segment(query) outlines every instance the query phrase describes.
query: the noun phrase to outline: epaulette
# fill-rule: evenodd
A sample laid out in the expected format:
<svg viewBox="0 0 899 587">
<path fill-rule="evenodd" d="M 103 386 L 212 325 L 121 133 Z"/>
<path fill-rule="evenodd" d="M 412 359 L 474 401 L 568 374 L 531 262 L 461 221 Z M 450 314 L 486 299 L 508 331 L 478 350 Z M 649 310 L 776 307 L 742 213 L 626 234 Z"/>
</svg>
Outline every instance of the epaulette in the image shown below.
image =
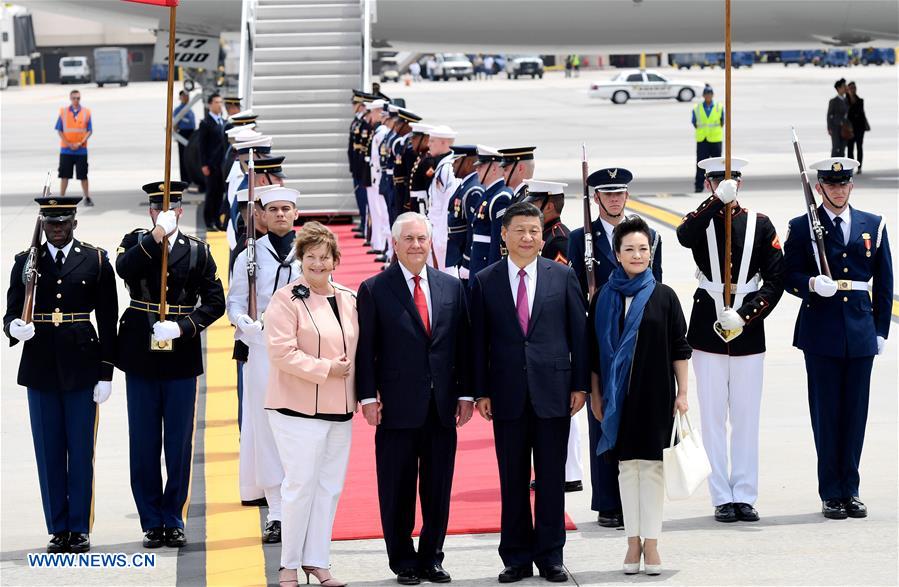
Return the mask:
<svg viewBox="0 0 899 587">
<path fill-rule="evenodd" d="M 193 235 L 192 235 L 181 233 L 181 234 L 187 238 L 197 242 L 203 245 L 209 246 L 207 245 L 209 244 L 205 241 Z"/>
<path fill-rule="evenodd" d="M 29 253 L 30 249 L 27 249 L 16 254 L 15 257 L 17 258 L 21 256 L 26 255 Z"/>
<path fill-rule="evenodd" d="M 130 232 L 130 234 L 141 234 L 149 232 L 151 230 L 144 228 L 137 228 Z"/>
<path fill-rule="evenodd" d="M 84 241 L 79 241 L 82 247 L 83 246 L 92 249 L 100 251 L 102 253 L 106 254 L 107 252 L 105 249 Z"/>
</svg>

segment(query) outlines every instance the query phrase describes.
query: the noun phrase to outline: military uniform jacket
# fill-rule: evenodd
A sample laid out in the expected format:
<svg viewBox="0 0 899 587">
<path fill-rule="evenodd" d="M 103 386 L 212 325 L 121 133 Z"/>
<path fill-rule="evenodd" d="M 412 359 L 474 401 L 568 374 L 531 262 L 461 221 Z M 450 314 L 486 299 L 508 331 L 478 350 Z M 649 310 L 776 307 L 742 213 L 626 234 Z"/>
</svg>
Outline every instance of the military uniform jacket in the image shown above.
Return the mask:
<svg viewBox="0 0 899 587">
<path fill-rule="evenodd" d="M 593 261 L 597 292 L 605 285 L 614 269 L 619 265 L 615 254 L 612 250 L 605 227 L 598 217 L 592 223 Z M 580 227 L 570 232 L 568 239 L 567 257 L 578 278 L 582 293 L 587 296 L 588 288 L 585 264 L 585 246 L 584 229 Z M 660 236 L 655 230 L 650 229 L 651 237 L 652 271 L 657 282 L 662 283 L 662 241 Z"/>
<path fill-rule="evenodd" d="M 413 163 L 417 155 L 413 149 L 411 143 L 407 138 L 411 135 L 407 134 L 402 136 L 394 144 L 394 174 L 393 179 L 395 192 L 393 205 L 396 215 L 411 210 L 409 202 L 409 177 Z"/>
<path fill-rule="evenodd" d="M 473 278 L 477 273 L 491 264 L 490 258 L 492 246 L 492 231 L 493 225 L 490 214 L 490 204 L 505 186 L 504 181 L 500 178 L 484 188 L 480 201 L 475 204 L 474 211 L 471 221 L 471 235 L 470 277 Z M 496 249 L 499 251 L 499 244 Z"/>
<path fill-rule="evenodd" d="M 767 216 L 758 214 L 747 276 L 750 280 L 758 274 L 763 282 L 757 291 L 746 294 L 740 306 L 735 308 L 745 323 L 742 334 L 727 344 L 713 330 L 721 304 L 719 296 L 712 297 L 705 289 L 697 288 L 693 296 L 693 305 L 688 332 L 688 341 L 693 349 L 712 353 L 739 356 L 762 353 L 766 350 L 763 320 L 775 307 L 783 292 L 784 267 L 781 247 L 775 228 Z M 685 216 L 676 233 L 681 245 L 692 250 L 693 257 L 701 275 L 708 279 L 712 278 L 707 236 L 708 224 L 714 220 L 721 275 L 724 271 L 724 216 L 725 206 L 716 196 L 711 196 L 694 211 Z M 734 202 L 732 216 L 732 283 L 736 283 L 740 273 L 748 216 L 748 211 Z"/>
<path fill-rule="evenodd" d="M 888 338 L 893 301 L 893 276 L 891 254 L 883 217 L 851 208 L 850 238 L 847 245 L 842 243 L 842 234 L 834 226 L 823 206 L 819 206 L 818 215 L 825 230 L 826 257 L 834 280 L 846 280 L 860 282 L 873 281 L 870 296 L 867 290 L 838 290 L 834 296 L 827 298 L 809 291 L 809 278 L 820 275 L 807 216 L 803 215 L 791 220 L 784 248 L 785 256 L 785 290 L 800 298 L 802 302 L 795 326 L 793 345 L 809 353 L 833 357 L 868 357 L 877 353 L 877 336 Z"/>
<path fill-rule="evenodd" d="M 358 176 L 358 157 L 361 134 L 361 130 L 363 122 L 360 113 L 356 113 L 350 125 L 349 132 L 347 153 L 349 169 L 351 175 L 355 181 Z"/>
<path fill-rule="evenodd" d="M 513 202 L 513 194 L 511 189 L 506 184 L 503 179 L 498 185 L 498 189 L 488 196 L 488 213 L 491 224 L 490 239 L 491 237 L 488 259 L 488 264 L 491 264 L 506 256 L 506 250 L 505 245 L 502 239 L 502 230 L 503 218 L 506 209 Z"/>
<path fill-rule="evenodd" d="M 115 277 L 105 251 L 74 239 L 62 269 L 59 273 L 46 245 L 41 246 L 38 259 L 38 276 L 35 288 L 34 317 L 47 320 L 54 311 L 69 314 L 95 314 L 96 331 L 88 316 L 76 317 L 79 321 L 67 321 L 56 325 L 46 322 L 35 322 L 35 336 L 24 343 L 17 382 L 24 387 L 52 391 L 67 391 L 91 388 L 100 380 L 112 380 L 116 343 L 116 325 L 118 310 Z M 4 319 L 4 332 L 9 336 L 9 324 L 21 315 L 25 298 L 23 271 L 27 255 L 26 251 L 16 255 L 7 294 L 7 309 Z M 10 347 L 20 342 L 10 336 Z"/>
<path fill-rule="evenodd" d="M 374 129 L 370 124 L 363 120 L 360 129 L 358 155 L 358 182 L 364 187 L 368 187 L 372 185 L 371 174 L 371 169 L 369 161 L 369 157 L 371 150 L 371 145 L 374 134 Z"/>
<path fill-rule="evenodd" d="M 367 162 L 370 166 L 370 182 L 366 185 L 379 187 L 382 175 L 382 153 L 381 148 L 390 131 L 388 127 L 382 124 L 377 127 L 372 138 L 368 152 Z"/>
<path fill-rule="evenodd" d="M 127 308 L 120 319 L 118 351 L 116 365 L 123 371 L 151 379 L 167 380 L 194 377 L 203 373 L 203 366 L 200 334 L 225 313 L 225 301 L 222 283 L 218 278 L 216 264 L 206 243 L 195 237 L 178 232 L 173 236 L 174 244 L 168 256 L 167 304 L 181 306 L 182 312 L 172 308 L 167 314 L 167 319 L 177 322 L 183 334 L 173 341 L 173 351 L 150 351 L 152 326 L 159 318 L 159 313 Z M 162 243 L 157 243 L 148 230 L 138 229 L 125 235 L 119 247 L 115 270 L 125 282 L 132 299 L 159 304 Z"/>
<path fill-rule="evenodd" d="M 481 193 L 477 172 L 472 172 L 460 181 L 448 204 L 448 240 L 446 258 L 446 267 L 468 266 L 470 242 L 469 197 Z"/>
<path fill-rule="evenodd" d="M 423 214 L 427 214 L 427 201 L 424 199 L 435 171 L 434 167 L 435 163 L 432 157 L 425 153 L 419 153 L 416 157 L 411 169 L 409 176 L 409 190 L 410 194 L 409 205 L 411 210 L 419 212 Z"/>
<path fill-rule="evenodd" d="M 544 224 L 543 237 L 544 243 L 542 251 L 542 256 L 547 259 L 555 261 L 564 265 L 569 265 L 567 254 L 568 250 L 570 229 L 562 223 L 560 217 Z"/>
<path fill-rule="evenodd" d="M 460 183 L 453 173 L 452 164 L 452 153 L 450 152 L 435 160 L 434 174 L 428 187 L 428 206 L 433 225 L 446 224 L 448 220 L 448 212 L 451 199 Z"/>
</svg>

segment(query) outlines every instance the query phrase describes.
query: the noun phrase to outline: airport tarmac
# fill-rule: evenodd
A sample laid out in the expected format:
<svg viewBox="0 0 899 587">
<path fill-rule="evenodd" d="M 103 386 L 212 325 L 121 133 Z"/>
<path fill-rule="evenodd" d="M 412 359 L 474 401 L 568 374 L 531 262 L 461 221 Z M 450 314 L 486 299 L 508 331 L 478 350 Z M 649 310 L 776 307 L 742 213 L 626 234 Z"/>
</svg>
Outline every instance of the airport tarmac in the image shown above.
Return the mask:
<svg viewBox="0 0 899 587">
<path fill-rule="evenodd" d="M 568 494 L 566 509 L 579 530 L 569 532 L 564 558 L 573 582 L 582 585 L 651 583 L 679 585 L 894 585 L 898 583 L 897 530 L 899 440 L 897 436 L 897 345 L 895 333 L 875 362 L 865 450 L 862 461 L 861 497 L 871 510 L 866 520 L 829 521 L 820 516 L 802 354 L 790 345 L 799 300 L 786 294 L 766 324 L 768 345 L 761 427 L 759 523 L 715 524 L 705 486 L 689 500 L 667 503 L 660 547 L 666 571 L 659 577 L 626 577 L 619 571 L 625 548 L 624 532 L 597 527 L 589 505 L 589 474 L 584 492 Z M 613 76 L 613 72 L 584 72 L 575 80 L 553 71 L 542 80 L 505 80 L 383 85 L 385 94 L 406 98 L 408 108 L 424 116 L 427 122 L 448 124 L 459 131 L 459 143 L 483 143 L 501 147 L 538 145 L 536 177 L 569 182 L 564 220 L 571 229 L 581 225 L 580 144 L 586 141 L 592 169 L 606 166 L 627 167 L 635 173 L 632 211 L 643 214 L 663 237 L 664 281 L 676 290 L 688 314 L 696 271 L 689 252 L 677 244 L 673 226 L 706 196 L 691 193 L 695 153 L 689 105 L 674 101 L 615 104 L 586 97 L 589 81 Z M 803 204 L 789 126 L 797 127 L 809 163 L 830 154 L 824 116 L 835 78 L 855 79 L 873 130 L 865 136 L 865 174 L 857 178 L 852 204 L 885 216 L 896 258 L 899 175 L 896 67 L 820 69 L 761 65 L 734 71 L 733 154 L 749 160 L 740 203 L 771 216 L 783 242 L 788 219 L 803 213 Z M 201 395 L 187 548 L 178 553 L 162 548 L 153 569 L 29 569 L 26 553 L 43 551 L 47 538 L 41 507 L 24 391 L 15 382 L 21 345 L 3 350 L 0 428 L 0 582 L 4 585 L 134 585 L 277 584 L 278 546 L 258 546 L 241 533 L 213 537 L 208 521 L 221 513 L 221 504 L 209 497 L 222 481 L 208 474 L 203 439 L 205 393 Z M 124 88 L 82 87 L 84 104 L 93 110 L 95 135 L 90 140 L 91 188 L 97 207 L 80 210 L 77 237 L 114 252 L 123 234 L 148 222 L 141 184 L 162 178 L 165 83 L 136 83 Z M 26 248 L 37 209 L 30 198 L 38 195 L 47 169 L 56 169 L 58 148 L 53 123 L 72 86 L 12 87 L 0 94 L 0 245 L 0 286 L 7 289 L 13 253 Z M 116 372 L 111 400 L 102 405 L 96 453 L 96 520 L 92 536 L 94 552 L 142 552 L 140 527 L 129 488 L 124 376 Z M 448 536 L 444 565 L 459 585 L 493 585 L 502 566 L 496 551 L 498 534 Z M 343 581 L 366 586 L 394 584 L 381 539 L 334 543 L 332 572 Z M 711 83 L 723 101 L 722 70 L 672 72 L 670 77 Z M 239 575 L 220 574 L 215 566 L 229 556 L 247 562 Z M 196 229 L 196 195 L 190 195 L 182 226 L 187 233 Z M 700 410 L 691 380 L 691 412 Z M 119 281 L 120 308 L 129 297 Z M 78 182 L 71 182 L 70 193 L 79 194 Z"/>
</svg>

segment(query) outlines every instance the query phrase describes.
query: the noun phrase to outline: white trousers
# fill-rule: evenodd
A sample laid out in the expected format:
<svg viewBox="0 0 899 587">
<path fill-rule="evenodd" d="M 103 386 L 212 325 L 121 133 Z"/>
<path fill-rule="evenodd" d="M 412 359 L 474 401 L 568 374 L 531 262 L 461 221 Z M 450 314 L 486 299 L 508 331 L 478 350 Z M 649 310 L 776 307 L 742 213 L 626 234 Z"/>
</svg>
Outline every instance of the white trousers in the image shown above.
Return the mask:
<svg viewBox="0 0 899 587">
<path fill-rule="evenodd" d="M 627 537 L 639 537 L 651 539 L 658 539 L 661 533 L 664 496 L 663 461 L 635 460 L 627 460 L 619 462 L 619 474 L 618 478 L 624 523 Z"/>
<path fill-rule="evenodd" d="M 585 409 L 582 409 L 579 413 L 572 417 L 570 427 L 567 448 L 567 453 L 565 477 L 565 482 L 578 481 L 583 479 L 582 447 L 580 433 L 580 425 L 579 421 Z M 584 407 L 589 410 L 589 404 Z"/>
<path fill-rule="evenodd" d="M 366 188 L 369 214 L 371 218 L 372 231 L 371 238 L 372 247 L 378 250 L 386 251 L 390 234 L 389 218 L 386 201 L 384 197 L 379 191 L 378 184 Z"/>
<path fill-rule="evenodd" d="M 446 271 L 446 258 L 448 235 L 447 215 L 444 208 L 443 219 L 429 216 L 432 227 L 432 243 L 433 255 L 429 258 L 428 264 L 433 266 L 435 257 L 437 264 L 435 268 L 441 271 Z M 434 209 L 431 212 L 435 214 L 440 210 Z"/>
<path fill-rule="evenodd" d="M 242 423 L 240 435 L 239 479 L 241 500 L 254 500 L 264 495 L 268 504 L 267 521 L 281 520 L 281 498 L 280 489 L 284 474 L 274 437 L 264 408 L 269 370 L 269 362 L 266 345 L 249 344 L 249 356 L 243 370 L 243 384 Z"/>
<path fill-rule="evenodd" d="M 709 487 L 713 506 L 734 502 L 754 505 L 758 495 L 759 425 L 763 383 L 764 353 L 736 357 L 693 350 L 692 360 L 700 405 L 703 442 L 710 461 L 712 472 L 709 478 Z M 728 467 L 728 438 L 726 425 L 730 419 L 730 467 Z"/>
<path fill-rule="evenodd" d="M 328 569 L 333 522 L 344 483 L 349 459 L 353 422 L 332 422 L 316 419 L 287 416 L 274 411 L 268 411 L 268 416 L 284 465 L 285 475 L 281 490 L 283 501 L 281 556 L 281 566 L 288 569 L 297 569 L 304 565 Z"/>
</svg>

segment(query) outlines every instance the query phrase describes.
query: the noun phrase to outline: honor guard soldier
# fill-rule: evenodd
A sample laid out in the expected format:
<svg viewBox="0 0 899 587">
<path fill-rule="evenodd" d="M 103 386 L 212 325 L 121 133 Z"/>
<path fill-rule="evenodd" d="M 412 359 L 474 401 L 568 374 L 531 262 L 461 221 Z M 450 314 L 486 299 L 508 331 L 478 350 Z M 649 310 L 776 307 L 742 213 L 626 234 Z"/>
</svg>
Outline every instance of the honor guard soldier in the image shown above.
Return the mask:
<svg viewBox="0 0 899 587">
<path fill-rule="evenodd" d="M 381 176 L 379 187 L 379 191 L 384 201 L 385 224 L 389 233 L 392 224 L 395 193 L 394 185 L 394 177 L 395 157 L 393 153 L 393 145 L 397 137 L 397 131 L 400 121 L 398 116 L 399 106 L 392 103 L 385 108 L 386 117 L 383 124 L 388 130 L 381 141 L 379 149 Z M 392 240 L 388 234 L 384 254 L 375 260 L 379 262 L 387 262 L 392 256 Z"/>
<path fill-rule="evenodd" d="M 414 154 L 413 162 L 408 175 L 409 193 L 409 209 L 427 216 L 427 191 L 434 172 L 434 165 L 429 153 L 430 132 L 434 126 L 419 123 L 412 125 Z"/>
<path fill-rule="evenodd" d="M 716 157 L 702 160 L 699 165 L 705 172 L 705 186 L 713 194 L 683 218 L 676 234 L 681 245 L 690 249 L 697 267 L 698 287 L 693 296 L 693 306 L 688 329 L 688 341 L 693 350 L 692 358 L 701 410 L 703 441 L 712 469 L 708 486 L 718 522 L 756 521 L 760 518 L 754 506 L 758 493 L 759 421 L 762 395 L 765 345 L 764 321 L 779 301 L 783 291 L 784 268 L 781 247 L 775 228 L 767 216 L 744 208 L 736 201 L 746 160 L 731 158 L 732 180 L 725 180 L 725 158 Z M 725 215 L 728 203 L 733 203 L 731 215 L 731 307 L 725 308 L 723 277 L 725 270 Z M 731 428 L 729 459 L 727 429 L 728 420 Z"/>
<path fill-rule="evenodd" d="M 164 182 L 153 182 L 142 186 L 148 196 L 154 229 L 137 229 L 125 235 L 118 249 L 116 271 L 126 284 L 132 300 L 120 320 L 117 365 L 126 375 L 129 434 L 131 487 L 144 533 L 143 545 L 148 548 L 185 546 L 186 540 L 183 528 L 189 500 L 197 388 L 197 377 L 203 373 L 201 333 L 225 313 L 223 287 L 208 245 L 195 237 L 180 232 L 177 222 L 182 213 L 181 202 L 185 182 L 170 182 L 170 210 L 162 211 Z M 159 321 L 163 238 L 167 235 L 169 247 L 165 321 Z M 167 481 L 163 489 L 160 456 L 164 449 Z"/>
<path fill-rule="evenodd" d="M 387 103 L 382 100 L 376 100 L 367 104 L 369 122 L 373 130 L 370 136 L 366 152 L 366 162 L 369 166 L 369 176 L 366 185 L 367 194 L 368 214 L 371 226 L 371 253 L 383 257 L 386 251 L 390 233 L 389 220 L 386 201 L 380 190 L 380 184 L 382 173 L 380 153 L 380 148 L 383 141 L 390 129 L 383 121 Z"/>
<path fill-rule="evenodd" d="M 613 230 L 625 217 L 624 213 L 629 195 L 628 187 L 634 175 L 625 168 L 605 168 L 588 175 L 587 184 L 593 191 L 593 198 L 599 208 L 599 216 L 591 222 L 594 272 L 597 292 L 605 285 L 618 263 L 612 244 Z M 596 454 L 595 449 L 602 435 L 601 423 L 595 418 L 591 410 L 585 410 L 587 415 L 590 445 L 589 458 L 592 490 L 591 509 L 598 512 L 598 524 L 604 527 L 615 528 L 623 526 L 623 520 L 620 497 L 617 462 L 611 461 Z M 585 259 L 585 236 L 583 226 L 571 230 L 567 257 L 578 278 L 585 299 L 588 293 Z M 662 252 L 660 235 L 651 229 L 651 260 L 653 275 L 658 282 L 662 282 Z"/>
<path fill-rule="evenodd" d="M 395 135 L 389 147 L 392 187 L 392 198 L 388 211 L 391 228 L 396 218 L 403 212 L 404 202 L 408 201 L 408 193 L 405 174 L 408 170 L 404 164 L 403 153 L 407 147 L 411 131 L 411 124 L 420 121 L 421 117 L 399 106 L 397 110 L 397 119 L 394 125 Z M 392 239 L 388 239 L 388 248 L 392 250 Z"/>
<path fill-rule="evenodd" d="M 490 215 L 490 204 L 492 197 L 504 187 L 503 170 L 501 166 L 502 156 L 495 148 L 483 145 L 478 145 L 478 164 L 477 168 L 481 190 L 480 198 L 475 197 L 471 204 L 472 208 L 471 223 L 471 242 L 469 272 L 469 279 L 471 284 L 477 273 L 491 264 L 490 259 L 493 226 Z"/>
<path fill-rule="evenodd" d="M 90 548 L 89 536 L 93 522 L 94 484 L 94 451 L 100 404 L 110 397 L 116 343 L 117 299 L 114 273 L 104 250 L 74 238 L 76 207 L 82 197 L 36 197 L 40 209 L 42 230 L 48 241 L 42 246 L 38 232 L 32 257 L 27 250 L 14 258 L 3 328 L 12 346 L 24 342 L 17 380 L 26 390 L 42 502 L 48 533 L 52 535 L 46 552 L 87 552 Z M 25 280 L 36 271 L 32 314 L 24 313 L 23 308 L 33 302 L 26 292 Z M 96 331 L 91 322 L 91 311 L 95 313 Z"/>
<path fill-rule="evenodd" d="M 262 538 L 263 543 L 278 543 L 281 539 L 281 485 L 284 475 L 277 447 L 264 409 L 269 369 L 269 361 L 262 317 L 274 292 L 299 276 L 301 270 L 293 246 L 295 235 L 293 225 L 298 215 L 296 207 L 298 192 L 289 187 L 260 188 L 258 198 L 263 210 L 262 216 L 269 232 L 255 243 L 255 256 L 256 317 L 249 316 L 248 252 L 244 250 L 237 258 L 227 298 L 228 319 L 237 327 L 236 337 L 249 347 L 249 356 L 243 370 L 243 424 L 240 437 L 240 492 L 242 501 L 251 501 L 263 494 L 268 504 L 268 515 Z"/>
<path fill-rule="evenodd" d="M 529 202 L 540 209 L 544 217 L 542 257 L 566 266 L 570 263 L 567 257 L 570 230 L 562 223 L 560 215 L 564 207 L 564 189 L 568 184 L 556 182 L 531 179 L 525 179 L 522 184 L 525 188 L 519 191 L 526 194 L 523 201 Z M 579 415 L 575 415 L 571 419 L 568 441 L 565 474 L 565 492 L 583 491 L 582 479 L 583 475 L 582 453 L 580 435 Z"/>
<path fill-rule="evenodd" d="M 817 455 L 818 490 L 824 516 L 831 519 L 862 518 L 867 516 L 867 508 L 859 499 L 859 469 L 867 417 L 873 356 L 882 354 L 889 331 L 893 301 L 893 275 L 891 255 L 884 219 L 880 216 L 855 209 L 849 205 L 853 172 L 860 164 L 855 160 L 841 157 L 825 159 L 810 166 L 818 176 L 816 190 L 824 198 L 817 215 L 824 230 L 824 253 L 832 277 L 823 274 L 814 235 L 810 232 L 808 215 L 791 219 L 785 245 L 786 291 L 802 299 L 792 344 L 803 351 L 807 370 L 809 408 Z"/>
<path fill-rule="evenodd" d="M 357 238 L 365 238 L 367 222 L 367 195 L 363 180 L 364 174 L 362 168 L 365 162 L 363 152 L 365 145 L 363 141 L 363 130 L 367 139 L 369 128 L 368 123 L 365 117 L 367 111 L 366 104 L 374 100 L 374 97 L 360 90 L 353 90 L 353 98 L 352 98 L 354 117 L 349 130 L 348 153 L 349 170 L 353 180 L 354 192 L 360 216 L 360 223 L 358 227 L 354 227 L 353 231 L 359 235 Z"/>
<path fill-rule="evenodd" d="M 429 136 L 429 154 L 434 166 L 434 171 L 427 189 L 428 217 L 432 227 L 432 255 L 428 264 L 433 266 L 438 270 L 446 272 L 446 257 L 448 234 L 448 220 L 449 202 L 457 186 L 457 180 L 452 169 L 453 155 L 451 148 L 457 134 L 454 130 L 447 126 L 442 125 L 431 129 Z"/>
<path fill-rule="evenodd" d="M 241 108 L 241 99 L 237 96 L 223 96 L 223 102 L 226 113 L 229 118 L 236 114 L 240 112 Z"/>
<path fill-rule="evenodd" d="M 502 164 L 505 175 L 505 182 L 512 194 L 512 204 L 521 201 L 527 196 L 527 186 L 524 181 L 533 177 L 535 169 L 534 152 L 537 147 L 520 147 L 522 148 L 500 149 L 503 159 Z"/>
<path fill-rule="evenodd" d="M 447 226 L 448 236 L 446 259 L 447 272 L 461 279 L 467 284 L 469 273 L 468 265 L 469 233 L 469 196 L 476 192 L 479 185 L 478 176 L 476 168 L 477 158 L 477 147 L 473 145 L 453 145 L 452 150 L 454 158 L 453 165 L 453 171 L 458 185 L 449 202 Z"/>
</svg>

